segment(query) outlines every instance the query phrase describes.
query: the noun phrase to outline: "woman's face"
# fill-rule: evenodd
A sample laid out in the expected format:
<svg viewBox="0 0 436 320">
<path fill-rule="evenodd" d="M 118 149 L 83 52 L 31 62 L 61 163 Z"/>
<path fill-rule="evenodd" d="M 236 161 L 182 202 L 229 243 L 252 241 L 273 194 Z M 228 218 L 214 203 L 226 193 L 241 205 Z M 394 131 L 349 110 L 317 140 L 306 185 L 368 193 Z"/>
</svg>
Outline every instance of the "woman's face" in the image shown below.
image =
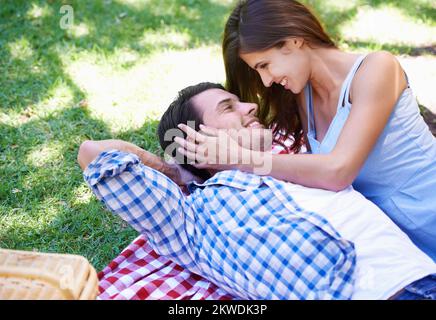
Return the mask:
<svg viewBox="0 0 436 320">
<path fill-rule="evenodd" d="M 303 39 L 296 38 L 287 40 L 282 48 L 273 48 L 265 51 L 242 54 L 240 55 L 241 59 L 247 63 L 250 67 L 259 73 L 263 83 L 266 87 L 270 87 L 274 83 L 281 85 L 287 90 L 291 90 L 295 94 L 299 94 L 304 88 L 309 80 L 311 70 L 310 67 L 309 51 Z"/>
</svg>

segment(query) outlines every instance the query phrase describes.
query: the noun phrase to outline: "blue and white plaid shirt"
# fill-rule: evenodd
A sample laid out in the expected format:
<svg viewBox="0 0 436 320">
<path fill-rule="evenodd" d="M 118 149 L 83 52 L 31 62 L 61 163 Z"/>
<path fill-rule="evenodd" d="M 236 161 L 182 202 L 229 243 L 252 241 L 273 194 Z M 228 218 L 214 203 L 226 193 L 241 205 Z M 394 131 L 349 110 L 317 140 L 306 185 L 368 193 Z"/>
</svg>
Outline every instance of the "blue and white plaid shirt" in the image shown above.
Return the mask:
<svg viewBox="0 0 436 320">
<path fill-rule="evenodd" d="M 352 297 L 356 256 L 353 243 L 343 239 L 327 221 L 316 213 L 309 212 L 298 206 L 285 188 L 286 183 L 270 177 L 263 177 L 235 170 L 219 172 L 202 184 L 191 184 L 191 195 L 185 196 L 177 185 L 163 174 L 142 164 L 136 155 L 114 150 L 100 154 L 85 170 L 84 178 L 98 198 L 114 213 L 118 215 L 139 232 L 146 235 L 151 245 L 158 254 L 165 256 L 191 271 L 205 277 L 236 297 L 244 299 L 348 299 Z"/>
</svg>

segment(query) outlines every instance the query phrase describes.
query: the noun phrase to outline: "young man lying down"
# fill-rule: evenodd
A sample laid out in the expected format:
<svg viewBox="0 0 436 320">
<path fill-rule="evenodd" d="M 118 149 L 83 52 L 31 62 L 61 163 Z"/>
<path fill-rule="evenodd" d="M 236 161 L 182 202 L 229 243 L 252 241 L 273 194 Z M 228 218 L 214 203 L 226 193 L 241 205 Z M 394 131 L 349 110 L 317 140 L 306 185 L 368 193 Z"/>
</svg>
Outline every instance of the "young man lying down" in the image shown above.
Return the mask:
<svg viewBox="0 0 436 320">
<path fill-rule="evenodd" d="M 351 188 L 338 192 L 308 188 L 268 177 L 234 170 L 207 172 L 186 165 L 182 167 L 170 164 L 130 143 L 117 140 L 85 141 L 80 147 L 78 159 L 88 185 L 109 210 L 118 215 L 146 237 L 155 251 L 189 270 L 206 278 L 236 297 L 243 299 L 383 299 L 436 298 L 428 289 L 436 286 L 436 264 L 415 246 L 407 236 L 377 207 Z M 256 117 L 256 105 L 240 102 L 237 97 L 215 84 L 204 83 L 183 89 L 161 119 L 158 132 L 161 146 L 175 156 L 165 133 L 191 121 L 220 129 L 248 129 L 261 127 Z M 188 183 L 194 176 L 186 168 L 205 179 L 204 183 L 199 180 Z M 190 191 L 188 196 L 181 192 L 185 187 Z"/>
</svg>

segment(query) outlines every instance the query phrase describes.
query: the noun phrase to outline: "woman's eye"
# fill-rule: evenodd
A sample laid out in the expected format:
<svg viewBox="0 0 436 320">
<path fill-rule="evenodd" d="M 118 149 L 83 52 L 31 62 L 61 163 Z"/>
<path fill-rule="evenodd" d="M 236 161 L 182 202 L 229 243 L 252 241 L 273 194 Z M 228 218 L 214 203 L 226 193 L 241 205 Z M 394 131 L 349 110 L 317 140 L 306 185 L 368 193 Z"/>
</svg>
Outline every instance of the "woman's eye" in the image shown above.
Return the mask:
<svg viewBox="0 0 436 320">
<path fill-rule="evenodd" d="M 269 65 L 267 64 L 263 64 L 259 66 L 260 69 L 264 69 Z"/>
</svg>

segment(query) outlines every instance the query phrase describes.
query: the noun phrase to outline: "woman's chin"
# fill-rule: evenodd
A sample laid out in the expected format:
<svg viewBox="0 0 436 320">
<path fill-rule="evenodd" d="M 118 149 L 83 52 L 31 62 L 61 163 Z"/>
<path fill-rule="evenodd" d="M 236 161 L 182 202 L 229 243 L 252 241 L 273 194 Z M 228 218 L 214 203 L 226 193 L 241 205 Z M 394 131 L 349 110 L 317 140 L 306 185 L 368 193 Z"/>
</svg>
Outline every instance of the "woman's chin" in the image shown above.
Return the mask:
<svg viewBox="0 0 436 320">
<path fill-rule="evenodd" d="M 295 92 L 298 91 L 292 88 L 290 88 L 286 86 L 285 89 L 286 90 L 291 92 L 296 95 L 297 95 L 302 91 L 300 90 L 299 92 Z"/>
<path fill-rule="evenodd" d="M 287 87 L 285 89 L 292 92 L 293 94 L 298 95 L 302 93 L 304 89 L 304 86 L 303 88 L 299 87 L 300 88 L 290 87 L 291 88 Z"/>
</svg>

